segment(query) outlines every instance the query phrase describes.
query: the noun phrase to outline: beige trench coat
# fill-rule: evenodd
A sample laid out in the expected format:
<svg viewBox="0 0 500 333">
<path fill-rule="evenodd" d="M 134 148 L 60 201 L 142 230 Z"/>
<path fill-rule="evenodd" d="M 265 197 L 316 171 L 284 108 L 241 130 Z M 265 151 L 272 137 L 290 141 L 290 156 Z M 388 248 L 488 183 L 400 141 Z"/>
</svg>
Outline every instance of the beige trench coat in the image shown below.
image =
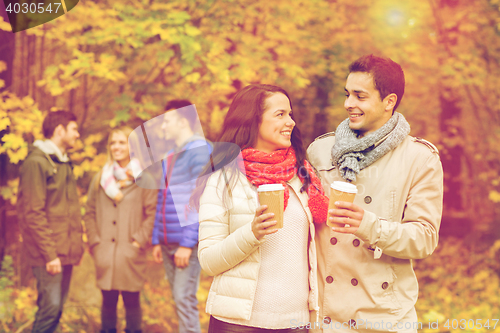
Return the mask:
<svg viewBox="0 0 500 333">
<path fill-rule="evenodd" d="M 97 286 L 103 290 L 118 290 L 136 292 L 142 289 L 146 276 L 146 247 L 151 237 L 156 209 L 157 195 L 157 190 L 144 189 L 134 184 L 120 190 L 124 195 L 123 199 L 117 204 L 106 195 L 97 178 L 100 173 L 92 181 L 89 188 L 88 197 L 84 219 L 87 231 L 89 245 L 92 250 L 96 268 Z M 131 244 L 135 240 L 141 245 L 140 249 Z"/>
<path fill-rule="evenodd" d="M 314 329 L 309 332 L 365 332 L 369 331 L 404 332 L 416 332 L 418 321 L 414 306 L 418 296 L 418 283 L 412 267 L 412 259 L 422 259 L 432 254 L 438 243 L 438 233 L 441 219 L 443 194 L 443 172 L 437 149 L 427 141 L 408 136 L 400 145 L 370 166 L 362 170 L 354 183 L 359 191 L 353 203 L 366 210 L 360 226 L 355 235 L 337 233 L 324 224 L 317 227 L 316 240 L 318 256 L 318 271 L 320 316 L 323 329 Z M 331 150 L 336 138 L 331 134 L 320 137 L 308 147 L 308 158 L 320 174 L 325 191 L 330 194 L 329 185 L 334 181 L 343 181 L 337 169 L 332 165 Z"/>
</svg>

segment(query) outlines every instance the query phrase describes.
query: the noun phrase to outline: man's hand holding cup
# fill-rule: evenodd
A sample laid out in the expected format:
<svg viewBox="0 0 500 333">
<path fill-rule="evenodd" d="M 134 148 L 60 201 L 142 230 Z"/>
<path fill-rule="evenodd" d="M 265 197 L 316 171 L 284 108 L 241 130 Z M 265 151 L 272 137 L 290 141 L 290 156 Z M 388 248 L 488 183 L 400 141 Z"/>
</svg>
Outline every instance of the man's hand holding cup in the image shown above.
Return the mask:
<svg viewBox="0 0 500 333">
<path fill-rule="evenodd" d="M 357 193 L 357 189 L 355 185 L 345 182 L 336 181 L 331 184 L 330 194 L 329 209 L 327 224 L 335 231 L 342 233 L 350 233 L 354 234 L 358 229 L 364 214 L 364 210 L 353 203 L 355 197 Z"/>
<path fill-rule="evenodd" d="M 358 229 L 360 225 L 364 215 L 364 210 L 360 207 L 353 203 L 344 201 L 336 201 L 335 203 L 336 209 L 329 209 L 328 220 L 327 224 L 331 226 L 334 231 L 341 233 L 349 233 L 354 234 Z"/>
</svg>

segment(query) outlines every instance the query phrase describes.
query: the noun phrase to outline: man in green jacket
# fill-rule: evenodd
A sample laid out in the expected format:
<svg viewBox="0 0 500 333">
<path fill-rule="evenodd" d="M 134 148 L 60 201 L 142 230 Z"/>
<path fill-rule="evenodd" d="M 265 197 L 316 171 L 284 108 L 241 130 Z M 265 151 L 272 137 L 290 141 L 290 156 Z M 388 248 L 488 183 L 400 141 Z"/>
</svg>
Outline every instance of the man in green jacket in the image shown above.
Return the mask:
<svg viewBox="0 0 500 333">
<path fill-rule="evenodd" d="M 19 224 L 23 240 L 23 251 L 37 281 L 38 298 L 37 303 L 38 307 L 32 332 L 55 332 L 61 316 L 64 302 L 67 298 L 73 265 L 78 264 L 83 254 L 83 247 L 81 217 L 78 193 L 71 163 L 66 152 L 74 146 L 79 134 L 75 115 L 66 111 L 49 112 L 43 123 L 43 134 L 48 139 L 35 141 L 20 170 L 20 178 L 18 200 L 18 210 Z"/>
</svg>

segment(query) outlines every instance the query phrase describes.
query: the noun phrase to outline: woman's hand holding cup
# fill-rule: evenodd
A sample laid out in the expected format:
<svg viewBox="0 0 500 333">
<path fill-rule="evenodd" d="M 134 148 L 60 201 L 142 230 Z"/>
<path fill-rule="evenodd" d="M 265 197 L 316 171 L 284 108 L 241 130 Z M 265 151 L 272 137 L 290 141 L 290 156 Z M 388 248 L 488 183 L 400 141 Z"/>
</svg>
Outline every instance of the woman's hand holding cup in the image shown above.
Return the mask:
<svg viewBox="0 0 500 333">
<path fill-rule="evenodd" d="M 269 229 L 276 225 L 277 221 L 273 220 L 268 222 L 268 220 L 274 217 L 274 213 L 270 213 L 262 214 L 267 209 L 267 205 L 262 205 L 257 208 L 255 216 L 252 222 L 252 230 L 256 238 L 260 240 L 266 235 L 274 233 L 278 231 L 278 229 Z"/>
</svg>

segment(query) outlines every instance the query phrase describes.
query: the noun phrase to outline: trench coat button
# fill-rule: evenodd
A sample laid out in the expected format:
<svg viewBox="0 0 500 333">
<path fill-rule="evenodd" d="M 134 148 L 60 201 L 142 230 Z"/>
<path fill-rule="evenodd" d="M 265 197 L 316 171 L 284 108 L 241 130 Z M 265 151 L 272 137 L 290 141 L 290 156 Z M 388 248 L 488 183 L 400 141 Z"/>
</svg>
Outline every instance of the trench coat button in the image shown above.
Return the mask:
<svg viewBox="0 0 500 333">
<path fill-rule="evenodd" d="M 372 202 L 372 198 L 370 196 L 366 196 L 364 199 L 364 201 L 366 204 L 370 204 Z"/>
<path fill-rule="evenodd" d="M 333 245 L 337 244 L 337 239 L 334 237 L 333 237 L 330 239 L 330 243 Z"/>
<path fill-rule="evenodd" d="M 329 317 L 324 317 L 323 322 L 326 324 L 330 324 L 331 322 L 331 318 Z"/>
<path fill-rule="evenodd" d="M 334 280 L 332 276 L 327 276 L 326 281 L 328 284 L 331 284 Z"/>
<path fill-rule="evenodd" d="M 116 225 L 116 221 L 113 221 L 113 225 Z"/>
<path fill-rule="evenodd" d="M 116 207 L 117 206 L 116 202 L 113 202 L 113 206 Z"/>
<path fill-rule="evenodd" d="M 358 247 L 360 244 L 360 243 L 359 239 L 354 239 L 353 241 L 353 245 L 354 247 Z"/>
<path fill-rule="evenodd" d="M 351 283 L 353 286 L 357 286 L 358 284 L 358 280 L 354 278 L 351 280 Z"/>
<path fill-rule="evenodd" d="M 348 323 L 349 323 L 349 327 L 356 327 L 356 321 L 354 319 L 350 319 Z"/>
<path fill-rule="evenodd" d="M 382 285 L 382 289 L 384 289 L 384 290 L 388 288 L 389 284 L 388 282 L 384 282 Z"/>
<path fill-rule="evenodd" d="M 115 242 L 115 239 L 113 237 L 111 241 L 114 242 Z"/>
</svg>

